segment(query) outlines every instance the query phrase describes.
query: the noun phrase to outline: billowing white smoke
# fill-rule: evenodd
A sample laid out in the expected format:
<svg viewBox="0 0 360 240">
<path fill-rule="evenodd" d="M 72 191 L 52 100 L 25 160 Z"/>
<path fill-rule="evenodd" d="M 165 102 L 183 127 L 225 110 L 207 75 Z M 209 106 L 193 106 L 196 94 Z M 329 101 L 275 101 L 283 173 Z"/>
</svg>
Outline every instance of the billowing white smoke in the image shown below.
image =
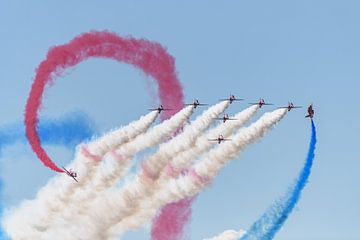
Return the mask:
<svg viewBox="0 0 360 240">
<path fill-rule="evenodd" d="M 147 201 L 142 201 L 140 206 L 136 207 L 139 211 L 130 218 L 123 219 L 119 224 L 115 225 L 111 231 L 114 237 L 118 234 L 125 232 L 131 229 L 136 229 L 154 217 L 158 209 L 163 205 L 189 197 L 193 196 L 210 184 L 224 165 L 230 160 L 234 158 L 248 145 L 255 142 L 260 139 L 276 124 L 284 117 L 287 111 L 286 109 L 280 109 L 269 113 L 265 113 L 261 118 L 247 128 L 240 129 L 236 135 L 232 136 L 232 141 L 224 142 L 218 147 L 211 150 L 191 169 L 187 175 L 183 175 L 176 179 L 167 179 L 158 182 L 159 186 L 155 187 L 160 190 Z M 116 199 L 117 203 L 124 200 L 118 199 L 115 191 L 110 191 L 108 199 Z M 122 204 L 112 207 L 111 212 L 117 214 L 124 209 L 116 207 Z M 110 211 L 104 209 L 102 211 Z"/>
<path fill-rule="evenodd" d="M 147 191 L 151 190 L 146 182 L 150 178 L 156 178 L 164 167 L 170 161 L 172 157 L 192 146 L 198 135 L 207 129 L 210 125 L 229 105 L 228 101 L 223 101 L 211 107 L 207 110 L 189 125 L 185 126 L 184 130 L 179 134 L 166 143 L 161 144 L 158 151 L 147 159 L 143 165 L 146 170 L 141 172 L 138 176 L 136 176 L 134 181 L 125 184 L 117 196 L 108 200 L 106 193 L 99 195 L 99 191 L 96 190 L 90 198 L 84 199 L 78 203 L 86 206 L 90 210 L 87 215 L 81 214 L 84 218 L 80 220 L 82 223 L 86 222 L 86 227 L 92 231 L 84 230 L 85 238 L 94 239 L 107 239 L 106 230 L 120 219 L 129 214 L 134 208 L 140 197 L 147 195 Z M 60 219 L 59 222 L 60 228 L 54 229 L 49 235 L 58 235 L 62 229 L 67 228 L 67 232 L 71 232 L 71 226 L 67 227 L 63 226 L 72 220 L 74 214 L 67 214 L 66 220 Z M 134 152 L 138 151 L 138 145 L 136 139 L 128 144 L 133 146 L 128 149 L 125 145 L 117 151 L 118 156 L 128 156 L 130 152 Z M 122 206 L 120 211 L 111 218 L 106 211 L 102 211 L 107 206 L 109 210 L 114 207 L 112 205 Z M 79 205 L 75 204 L 70 212 L 76 211 Z M 79 228 L 74 228 L 73 233 L 81 231 Z M 103 170 L 98 172 L 106 175 Z M 119 161 L 124 163 L 124 157 Z M 104 219 L 99 223 L 98 218 Z M 136 151 L 132 151 L 135 147 L 137 147 Z M 104 184 L 104 178 L 100 183 Z M 98 193 L 98 199 L 95 198 Z"/>
<path fill-rule="evenodd" d="M 81 145 L 76 157 L 72 164 L 72 168 L 76 169 L 78 176 L 79 183 L 69 185 L 74 189 L 67 188 L 66 196 L 58 196 L 63 199 L 71 196 L 75 189 L 80 189 L 88 185 L 89 180 L 92 180 L 95 171 L 103 158 L 107 152 L 110 152 L 123 145 L 132 141 L 145 133 L 156 119 L 159 114 L 157 111 L 152 111 L 138 120 L 133 122 L 126 126 L 119 128 L 104 135 L 97 140 L 96 139 L 86 144 Z"/>
<path fill-rule="evenodd" d="M 20 239 L 23 237 L 27 239 L 31 238 L 35 239 L 40 237 L 39 233 L 44 232 L 50 225 L 51 221 L 59 211 L 63 211 L 69 203 L 70 199 L 72 199 L 72 195 L 87 186 L 89 181 L 93 176 L 94 170 L 106 152 L 111 151 L 115 148 L 135 139 L 144 139 L 144 134 L 158 116 L 158 112 L 154 111 L 127 125 L 105 135 L 98 140 L 88 143 L 89 146 L 81 145 L 81 151 L 77 151 L 76 157 L 72 165 L 77 170 L 79 183 L 75 183 L 65 175 L 58 175 L 51 180 L 46 186 L 41 189 L 34 200 L 26 201 L 17 209 L 5 218 L 4 225 L 11 237 Z M 170 120 L 165 121 L 153 130 L 150 139 L 156 133 L 160 135 L 164 132 L 166 136 L 161 138 L 159 141 L 163 140 L 175 132 L 177 128 L 185 122 L 192 113 L 192 105 L 184 110 L 185 114 L 181 114 L 181 111 Z"/>
<path fill-rule="evenodd" d="M 173 135 L 179 127 L 183 125 L 189 118 L 193 111 L 193 106 L 188 106 L 180 111 L 171 118 L 154 127 L 147 132 L 145 132 L 154 120 L 158 114 L 155 112 L 150 113 L 136 122 L 114 132 L 107 134 L 98 141 L 89 143 L 87 147 L 83 146 L 78 153 L 73 165 L 79 174 L 79 183 L 74 182 L 66 176 L 62 175 L 54 178 L 44 188 L 40 190 L 37 196 L 34 200 L 24 202 L 20 207 L 6 217 L 4 222 L 4 226 L 9 235 L 14 238 L 23 238 L 28 239 L 27 236 L 31 236 L 35 239 L 49 239 L 43 235 L 48 232 L 48 228 L 54 224 L 59 219 L 63 219 L 58 215 L 70 215 L 72 219 L 77 218 L 72 216 L 74 211 L 81 213 L 81 209 L 86 209 L 86 202 L 81 201 L 90 199 L 100 193 L 95 191 L 104 189 L 117 179 L 127 165 L 133 154 L 143 149 L 157 144 L 167 139 Z M 112 158 L 111 168 L 98 166 L 106 150 L 114 152 L 113 147 L 117 147 L 122 151 L 126 152 L 120 160 Z M 120 137 L 117 142 L 115 137 Z M 24 225 L 24 229 L 18 227 Z M 128 137 L 122 135 L 126 133 Z M 95 166 L 97 171 L 93 171 Z M 91 178 L 91 182 L 87 181 Z"/>
<path fill-rule="evenodd" d="M 182 126 L 186 123 L 193 112 L 193 106 L 187 106 L 170 118 L 155 126 L 147 132 L 137 136 L 136 138 L 129 142 L 120 146 L 119 148 L 109 152 L 106 156 L 106 158 L 99 170 L 92 180 L 92 184 L 87 187 L 87 190 L 96 195 L 102 191 L 114 185 L 119 178 L 122 178 L 127 171 L 130 161 L 136 153 L 150 147 L 152 147 L 168 139 Z M 87 200 L 88 197 L 82 196 L 83 200 Z"/>
<path fill-rule="evenodd" d="M 132 141 L 122 145 L 116 150 L 110 152 L 98 168 L 99 168 L 95 175 L 93 177 L 91 183 L 76 192 L 72 200 L 66 207 L 56 221 L 55 225 L 58 224 L 62 225 L 67 222 L 72 222 L 72 219 L 76 218 L 76 214 L 81 215 L 86 214 L 87 209 L 91 206 L 92 203 L 97 197 L 102 195 L 105 190 L 115 185 L 118 180 L 125 176 L 129 168 L 131 159 L 133 158 L 134 154 L 146 148 L 154 146 L 170 138 L 177 130 L 180 127 L 189 119 L 193 111 L 193 106 L 187 106 L 169 119 L 159 124 L 148 130 L 148 132 L 139 135 L 134 139 Z"/>
<path fill-rule="evenodd" d="M 231 230 L 227 230 L 220 234 L 211 238 L 207 238 L 203 240 L 237 240 L 241 238 L 245 233 L 247 231 L 245 231 L 241 229 L 239 231 Z"/>
<path fill-rule="evenodd" d="M 115 130 L 109 132 L 101 137 L 97 140 L 93 140 L 93 141 L 87 144 L 90 154 L 97 156 L 104 156 L 108 152 L 133 139 L 137 136 L 144 133 L 151 125 L 155 120 L 159 114 L 158 111 L 152 111 L 144 116 L 143 116 L 138 120 L 131 123 L 125 127 L 121 127 Z"/>
<path fill-rule="evenodd" d="M 251 118 L 256 112 L 259 106 L 252 106 L 236 115 L 237 121 L 229 121 L 205 133 L 211 124 L 229 105 L 229 101 L 223 101 L 211 107 L 189 125 L 185 126 L 182 132 L 167 142 L 160 145 L 158 151 L 143 161 L 141 170 L 132 180 L 126 181 L 119 190 L 114 184 L 126 174 L 131 160 L 136 153 L 148 147 L 154 146 L 170 138 L 178 128 L 186 122 L 193 111 L 193 106 L 186 107 L 170 119 L 154 127 L 145 133 L 158 114 L 154 112 L 145 116 L 121 130 L 117 130 L 106 135 L 99 140 L 90 143 L 77 152 L 76 159 L 73 164 L 79 175 L 78 185 L 65 175 L 58 176 L 53 179 L 43 188 L 39 192 L 36 199 L 24 202 L 19 208 L 8 213 L 3 224 L 6 231 L 12 239 L 118 239 L 119 234 L 141 226 L 153 217 L 158 209 L 165 204 L 195 195 L 211 182 L 226 162 L 237 156 L 247 145 L 258 140 L 286 114 L 286 109 L 277 110 L 263 115 L 258 121 L 246 128 L 240 129 L 235 135 L 231 136 L 231 141 L 221 143 L 218 147 L 211 149 L 216 142 L 209 142 L 207 138 L 216 138 L 220 133 L 226 138 Z M 194 165 L 195 160 L 204 153 L 206 154 Z M 231 236 L 231 232 L 227 232 L 222 236 Z"/>
<path fill-rule="evenodd" d="M 157 191 L 160 186 L 158 182 L 167 180 L 164 178 L 171 178 L 175 177 L 180 173 L 187 169 L 193 162 L 197 158 L 202 154 L 210 149 L 217 142 L 209 141 L 208 138 L 212 138 L 221 134 L 225 137 L 229 136 L 236 130 L 244 125 L 258 110 L 258 106 L 254 105 L 242 111 L 233 117 L 238 120 L 224 122 L 210 130 L 205 134 L 199 135 L 191 146 L 185 150 L 175 155 L 170 160 L 172 161 L 167 164 L 167 168 L 161 172 L 160 179 L 151 179 L 154 181 L 149 181 L 149 179 L 144 179 L 134 186 L 132 184 L 132 190 L 139 195 L 135 196 L 126 196 L 133 204 L 126 207 L 128 213 L 126 218 L 130 218 L 139 211 L 139 210 L 133 202 L 146 201 Z M 142 187 L 143 189 L 147 189 L 147 191 L 142 191 L 138 184 L 140 183 L 144 183 L 148 185 Z M 127 219 L 123 219 L 123 221 L 128 221 Z M 143 205 L 139 202 L 139 206 Z"/>
</svg>

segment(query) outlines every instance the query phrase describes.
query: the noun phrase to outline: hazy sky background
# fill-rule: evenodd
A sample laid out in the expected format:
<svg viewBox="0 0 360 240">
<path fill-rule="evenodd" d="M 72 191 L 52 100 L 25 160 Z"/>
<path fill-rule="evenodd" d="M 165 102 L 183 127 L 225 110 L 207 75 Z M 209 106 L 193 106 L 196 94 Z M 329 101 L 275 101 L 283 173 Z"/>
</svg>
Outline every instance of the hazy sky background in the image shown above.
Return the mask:
<svg viewBox="0 0 360 240">
<path fill-rule="evenodd" d="M 360 134 L 358 97 L 360 73 L 360 30 L 360 1 L 285 1 L 269 1 L 227 1 L 223 3 L 211 1 L 183 1 L 177 4 L 166 1 L 138 1 L 97 1 L 0 1 L 1 54 L 0 89 L 0 124 L 12 123 L 23 119 L 24 107 L 37 66 L 45 57 L 49 47 L 67 42 L 80 33 L 92 30 L 109 30 L 124 36 L 132 36 L 162 43 L 175 58 L 178 75 L 183 85 L 186 101 L 190 102 L 195 98 L 208 103 L 214 103 L 232 93 L 249 101 L 256 101 L 261 97 L 278 105 L 286 105 L 289 100 L 304 106 L 314 102 L 315 116 L 318 132 L 318 142 L 312 174 L 297 208 L 275 239 L 328 239 L 359 239 L 360 207 L 359 149 L 356 134 Z M 305 159 L 310 138 L 310 122 L 304 118 L 306 108 L 290 112 L 281 123 L 260 142 L 250 147 L 237 159 L 226 166 L 211 187 L 202 192 L 193 206 L 193 217 L 189 231 L 193 240 L 212 236 L 226 229 L 248 228 L 278 196 L 283 194 L 296 176 Z M 47 91 L 41 117 L 57 117 L 74 110 L 83 111 L 91 117 L 102 132 L 136 119 L 147 112 L 147 108 L 156 106 L 156 88 L 150 85 L 154 82 L 131 66 L 105 59 L 91 59 L 70 70 Z M 56 174 L 45 168 L 26 145 L 20 143 L 4 149 L 1 158 L 1 174 L 5 183 L 4 195 L 7 207 L 14 207 L 26 198 L 33 198 L 40 187 Z M 72 152 L 64 147 L 45 147 L 58 164 L 70 162 L 72 158 Z M 148 229 L 126 234 L 125 239 L 149 239 Z M 233 114 L 245 108 L 246 103 L 234 103 L 227 112 Z M 262 108 L 258 116 L 264 112 L 275 107 Z M 203 110 L 197 109 L 197 114 Z"/>
</svg>

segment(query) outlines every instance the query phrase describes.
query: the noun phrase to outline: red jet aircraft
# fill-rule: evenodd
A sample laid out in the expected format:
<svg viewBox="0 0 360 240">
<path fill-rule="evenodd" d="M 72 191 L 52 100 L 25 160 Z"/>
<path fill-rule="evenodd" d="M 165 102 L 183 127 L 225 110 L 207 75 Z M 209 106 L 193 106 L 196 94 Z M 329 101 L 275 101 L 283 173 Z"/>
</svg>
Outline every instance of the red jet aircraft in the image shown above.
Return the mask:
<svg viewBox="0 0 360 240">
<path fill-rule="evenodd" d="M 77 178 L 76 180 L 77 174 L 76 172 L 71 170 L 71 169 L 68 170 L 64 167 L 62 167 L 67 175 L 71 177 L 77 182 L 78 182 Z"/>
<path fill-rule="evenodd" d="M 230 94 L 229 98 L 225 99 L 220 99 L 220 101 L 227 101 L 225 100 L 230 101 L 230 105 L 233 101 L 241 101 L 245 99 L 238 99 L 232 94 Z"/>
<path fill-rule="evenodd" d="M 308 107 L 308 115 L 305 116 L 306 118 L 309 117 L 312 119 L 314 116 L 314 112 L 312 104 Z"/>
<path fill-rule="evenodd" d="M 270 103 L 265 103 L 265 100 L 264 99 L 260 99 L 258 103 L 250 103 L 248 104 L 254 105 L 258 105 L 260 109 L 263 105 L 274 105 Z"/>
<path fill-rule="evenodd" d="M 193 105 L 195 109 L 197 106 L 205 106 L 209 104 L 204 104 L 198 103 L 200 102 L 196 99 L 192 102 L 194 103 L 186 104 L 185 103 L 186 106 Z"/>
<path fill-rule="evenodd" d="M 153 111 L 158 111 L 158 113 L 161 113 L 161 111 L 168 111 L 173 109 L 166 109 L 162 106 L 164 105 L 161 105 L 157 108 L 148 109 L 148 110 Z"/>
<path fill-rule="evenodd" d="M 232 139 L 226 139 L 222 136 L 224 135 L 219 135 L 219 137 L 215 139 L 207 139 L 210 141 L 217 141 L 219 145 L 222 141 L 228 141 Z"/>
<path fill-rule="evenodd" d="M 287 111 L 289 111 L 294 108 L 302 108 L 302 106 L 294 106 L 294 105 L 291 101 L 290 103 L 289 101 L 288 106 L 284 107 L 278 107 L 281 108 L 285 108 L 289 110 Z"/>
<path fill-rule="evenodd" d="M 225 115 L 221 118 L 213 118 L 217 120 L 222 120 L 224 124 L 227 120 L 238 120 L 234 118 L 229 118 L 228 114 L 223 114 Z"/>
</svg>

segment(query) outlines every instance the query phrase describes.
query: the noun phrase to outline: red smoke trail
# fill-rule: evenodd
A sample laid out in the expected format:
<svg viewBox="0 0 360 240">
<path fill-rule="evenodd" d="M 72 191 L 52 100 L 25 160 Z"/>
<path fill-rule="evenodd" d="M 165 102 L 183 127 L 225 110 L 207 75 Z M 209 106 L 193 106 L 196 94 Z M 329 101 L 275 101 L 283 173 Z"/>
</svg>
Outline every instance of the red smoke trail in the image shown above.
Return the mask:
<svg viewBox="0 0 360 240">
<path fill-rule="evenodd" d="M 113 59 L 122 62 L 130 64 L 140 69 L 146 74 L 154 78 L 158 84 L 159 88 L 159 95 L 161 102 L 168 107 L 175 109 L 162 115 L 162 120 L 168 118 L 183 107 L 183 96 L 182 87 L 177 78 L 174 64 L 174 60 L 161 45 L 144 39 L 123 38 L 113 33 L 105 31 L 95 31 L 82 34 L 65 44 L 53 47 L 49 51 L 45 60 L 39 66 L 36 71 L 36 75 L 26 104 L 25 113 L 25 117 L 26 135 L 33 150 L 44 165 L 58 172 L 64 172 L 50 158 L 41 145 L 37 129 L 38 117 L 38 113 L 41 106 L 43 94 L 46 86 L 48 85 L 65 70 L 91 57 L 100 57 Z"/>
</svg>

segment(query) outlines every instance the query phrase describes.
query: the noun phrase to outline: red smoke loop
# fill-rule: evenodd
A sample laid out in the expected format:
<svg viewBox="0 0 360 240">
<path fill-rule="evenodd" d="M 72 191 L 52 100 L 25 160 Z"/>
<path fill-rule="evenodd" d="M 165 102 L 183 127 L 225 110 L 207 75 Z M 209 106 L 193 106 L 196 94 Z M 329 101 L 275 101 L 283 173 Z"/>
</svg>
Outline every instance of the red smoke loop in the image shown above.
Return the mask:
<svg viewBox="0 0 360 240">
<path fill-rule="evenodd" d="M 94 31 L 87 33 L 81 34 L 66 44 L 53 47 L 50 49 L 45 60 L 40 64 L 36 71 L 36 75 L 26 104 L 25 113 L 25 117 L 26 135 L 33 150 L 46 167 L 58 172 L 64 172 L 50 158 L 41 145 L 40 139 L 37 131 L 38 115 L 40 109 L 45 88 L 60 75 L 65 70 L 91 57 L 109 58 L 121 62 L 133 65 L 135 67 L 142 70 L 146 74 L 154 78 L 158 85 L 160 102 L 174 110 L 165 112 L 161 116 L 162 121 L 168 118 L 183 107 L 183 94 L 182 87 L 177 77 L 174 64 L 174 60 L 160 44 L 143 39 L 123 38 L 113 33 L 105 31 Z M 191 210 L 190 208 L 191 200 L 187 199 L 177 203 L 167 205 L 153 224 L 152 239 L 162 239 L 162 235 L 174 239 L 182 235 L 183 227 L 191 215 Z M 161 234 L 159 229 L 162 229 Z"/>
<path fill-rule="evenodd" d="M 177 77 L 174 64 L 174 60 L 160 44 L 143 39 L 123 38 L 113 33 L 105 31 L 95 31 L 82 34 L 65 44 L 53 47 L 49 51 L 46 58 L 38 67 L 36 71 L 36 75 L 26 104 L 25 113 L 25 117 L 26 135 L 33 150 L 46 167 L 58 172 L 64 172 L 50 158 L 41 145 L 37 129 L 38 115 L 45 87 L 65 70 L 91 57 L 111 58 L 117 61 L 126 63 L 140 69 L 146 74 L 154 78 L 158 85 L 160 101 L 174 110 L 166 112 L 162 115 L 162 119 L 166 119 L 182 108 L 183 104 L 183 96 L 182 87 Z"/>
</svg>

